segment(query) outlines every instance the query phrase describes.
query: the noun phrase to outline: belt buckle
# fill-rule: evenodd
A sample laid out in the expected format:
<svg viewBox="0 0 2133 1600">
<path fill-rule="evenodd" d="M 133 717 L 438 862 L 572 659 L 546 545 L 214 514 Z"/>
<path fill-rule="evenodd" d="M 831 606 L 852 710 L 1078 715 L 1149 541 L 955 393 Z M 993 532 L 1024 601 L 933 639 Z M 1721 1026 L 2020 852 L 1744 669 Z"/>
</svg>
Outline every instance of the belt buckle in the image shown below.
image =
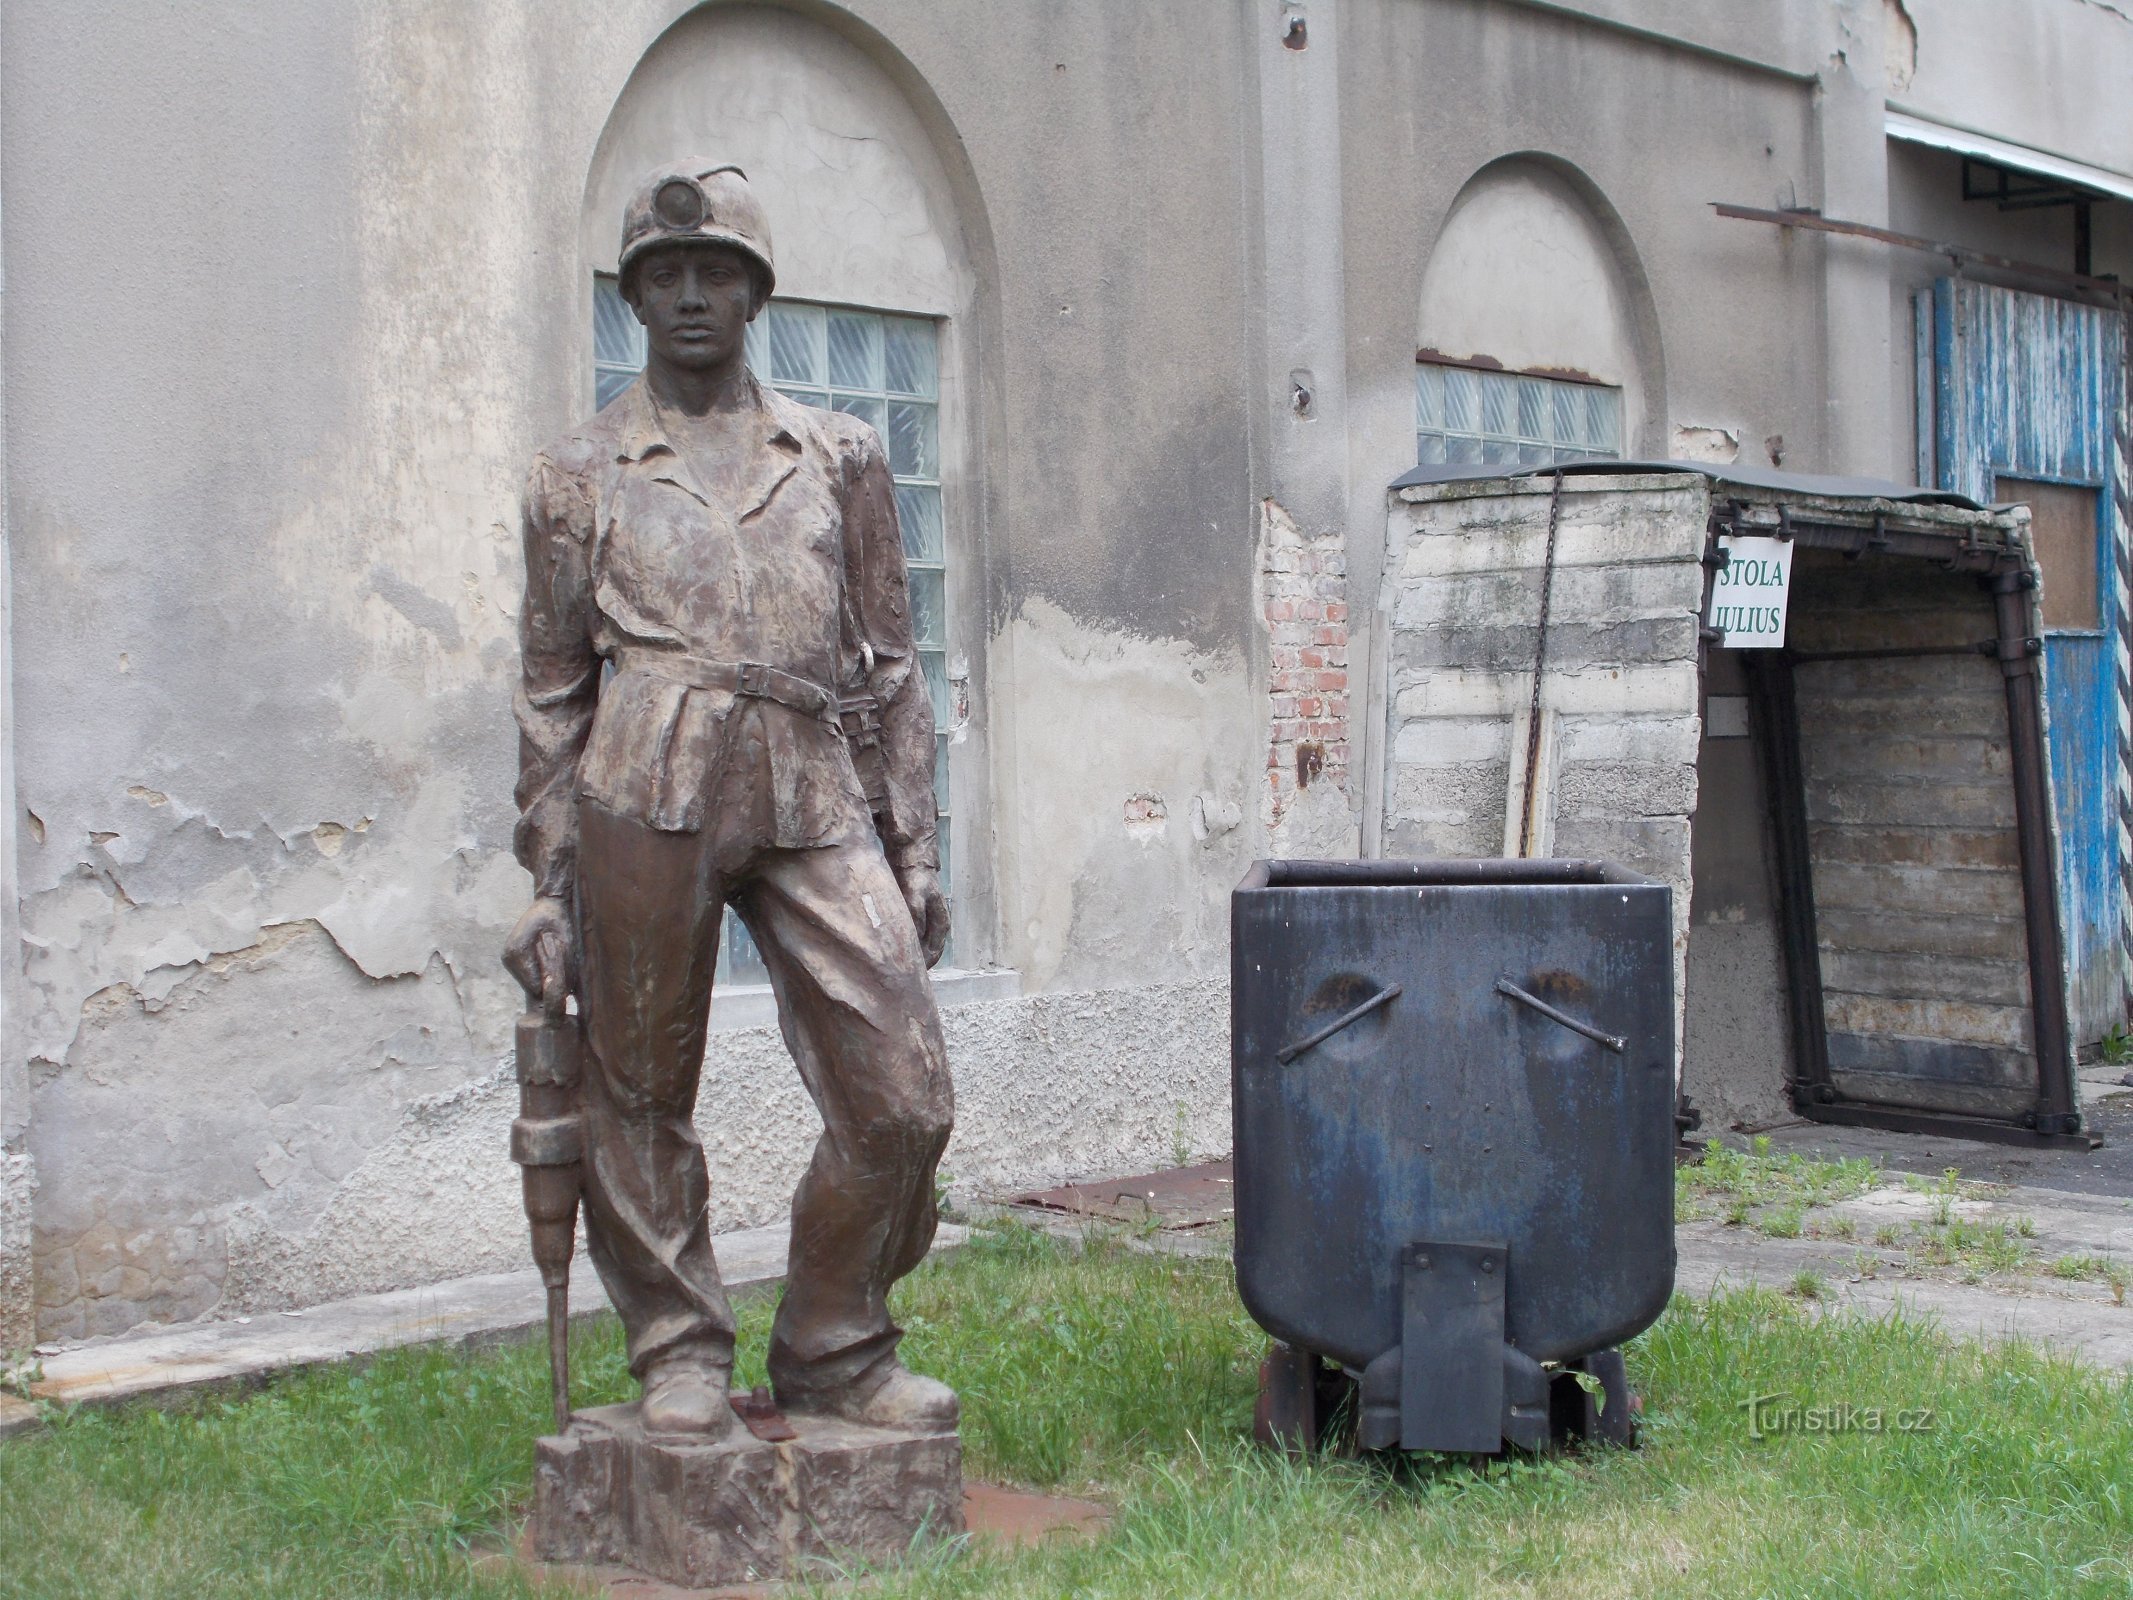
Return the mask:
<svg viewBox="0 0 2133 1600">
<path fill-rule="evenodd" d="M 744 696 L 770 698 L 769 667 L 759 663 L 744 663 L 740 665 L 738 693 Z"/>
</svg>

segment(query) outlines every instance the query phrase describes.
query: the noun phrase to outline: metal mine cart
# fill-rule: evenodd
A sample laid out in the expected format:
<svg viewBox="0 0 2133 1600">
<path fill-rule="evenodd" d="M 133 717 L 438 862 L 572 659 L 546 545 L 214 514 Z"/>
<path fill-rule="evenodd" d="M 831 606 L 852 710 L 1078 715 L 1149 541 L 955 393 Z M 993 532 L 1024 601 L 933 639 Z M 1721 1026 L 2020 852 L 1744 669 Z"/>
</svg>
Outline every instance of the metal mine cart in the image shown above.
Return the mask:
<svg viewBox="0 0 2133 1600">
<path fill-rule="evenodd" d="M 1263 1370 L 1257 1432 L 1265 1442 L 1305 1448 L 1351 1403 L 1356 1446 L 1470 1453 L 1542 1448 L 1571 1435 L 1631 1443 L 1632 1408 L 1618 1346 L 1655 1321 L 1673 1284 L 1674 1000 L 1671 892 L 1666 885 L 1596 861 L 1502 859 L 1458 861 L 1259 862 L 1233 894 L 1233 1081 L 1237 1276 L 1244 1305 L 1276 1342 Z"/>
</svg>

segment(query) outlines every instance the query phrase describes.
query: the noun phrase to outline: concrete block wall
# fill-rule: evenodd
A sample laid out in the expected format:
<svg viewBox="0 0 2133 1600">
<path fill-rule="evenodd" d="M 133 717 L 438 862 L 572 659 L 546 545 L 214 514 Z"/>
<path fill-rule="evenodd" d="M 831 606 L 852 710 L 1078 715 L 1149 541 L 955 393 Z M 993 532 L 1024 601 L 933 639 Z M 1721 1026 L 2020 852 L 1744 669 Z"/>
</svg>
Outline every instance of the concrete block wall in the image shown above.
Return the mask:
<svg viewBox="0 0 2133 1600">
<path fill-rule="evenodd" d="M 1675 889 L 1676 993 L 1683 994 L 1700 716 L 1698 634 L 1709 487 L 1700 476 L 1568 477 L 1560 496 L 1546 668 L 1542 685 L 1543 745 L 1535 854 L 1602 858 L 1666 881 Z M 1381 609 L 1387 662 L 1383 853 L 1394 857 L 1475 857 L 1518 853 L 1513 775 L 1522 777 L 1550 512 L 1551 480 L 1527 477 L 1396 489 L 1391 504 Z"/>
</svg>

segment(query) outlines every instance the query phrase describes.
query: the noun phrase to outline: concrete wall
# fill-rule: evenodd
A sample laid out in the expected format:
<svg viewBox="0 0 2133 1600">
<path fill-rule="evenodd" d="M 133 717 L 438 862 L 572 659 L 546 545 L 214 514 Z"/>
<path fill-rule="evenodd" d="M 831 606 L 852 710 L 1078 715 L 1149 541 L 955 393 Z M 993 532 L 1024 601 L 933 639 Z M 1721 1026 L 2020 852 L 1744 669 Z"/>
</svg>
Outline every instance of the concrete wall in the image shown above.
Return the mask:
<svg viewBox="0 0 2133 1600">
<path fill-rule="evenodd" d="M 1573 374 L 1623 390 L 1623 440 L 1642 442 L 1647 436 L 1647 394 L 1656 386 L 1639 347 L 1637 307 L 1611 240 L 1567 173 L 1537 160 L 1514 158 L 1486 167 L 1463 188 L 1430 251 L 1422 282 L 1417 347 L 1454 360 L 1476 360 L 1514 370 Z"/>
<path fill-rule="evenodd" d="M 1703 737 L 1697 756 L 1699 810 L 1692 829 L 1693 886 L 1686 981 L 1683 1090 L 1702 1114 L 1706 1133 L 1789 1120 L 1794 1113 L 1784 1086 L 1791 1072 L 1790 1024 L 1779 928 L 1765 775 L 1749 728 L 1748 687 L 1737 652 L 1713 648 L 1705 656 Z"/>
<path fill-rule="evenodd" d="M 1883 0 L 1889 25 L 1889 102 L 1908 112 L 2133 176 L 2133 122 L 2111 110 L 2123 100 L 2127 55 L 2133 48 L 2133 11 L 2114 0 Z"/>
</svg>

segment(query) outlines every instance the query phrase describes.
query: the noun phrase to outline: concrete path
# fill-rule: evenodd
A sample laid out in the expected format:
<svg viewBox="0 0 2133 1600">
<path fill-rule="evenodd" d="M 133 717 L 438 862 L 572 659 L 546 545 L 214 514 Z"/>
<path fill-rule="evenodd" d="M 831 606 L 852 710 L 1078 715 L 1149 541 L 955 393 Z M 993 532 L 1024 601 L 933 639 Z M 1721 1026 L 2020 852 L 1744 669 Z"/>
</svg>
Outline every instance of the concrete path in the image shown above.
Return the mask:
<svg viewBox="0 0 2133 1600">
<path fill-rule="evenodd" d="M 1823 1307 L 1881 1316 L 1896 1309 L 1932 1318 L 1951 1336 L 1993 1339 L 2021 1337 L 2108 1367 L 2133 1367 L 2133 1296 L 2121 1305 L 2107 1283 L 2059 1279 L 2049 1274 L 2049 1263 L 2065 1255 L 2094 1255 L 2133 1265 L 2133 1200 L 2031 1188 L 2007 1188 L 1986 1199 L 1953 1201 L 1953 1215 L 1979 1224 L 2032 1222 L 2035 1236 L 2023 1239 L 2035 1256 L 2029 1269 L 1966 1284 L 1957 1270 L 1933 1268 L 1907 1275 L 1898 1264 L 1902 1251 L 1877 1249 L 1871 1242 L 1877 1228 L 1892 1223 L 1904 1229 L 1933 1215 L 1933 1197 L 1888 1187 L 1861 1198 L 1809 1213 L 1825 1229 L 1834 1218 L 1852 1218 L 1857 1238 L 1773 1238 L 1717 1221 L 1686 1222 L 1677 1229 L 1677 1290 L 1700 1297 L 1722 1287 L 1791 1288 L 1800 1273 L 1811 1272 L 1821 1280 Z"/>
<path fill-rule="evenodd" d="M 342 1300 L 298 1311 L 178 1325 L 64 1347 L 40 1346 L 41 1380 L 30 1386 L 34 1400 L 57 1404 L 106 1403 L 150 1396 L 170 1396 L 206 1386 L 252 1383 L 278 1371 L 333 1362 L 405 1345 L 449 1341 L 477 1345 L 525 1333 L 545 1323 L 546 1299 L 537 1271 L 474 1276 L 414 1289 Z M 760 1290 L 783 1281 L 788 1229 L 782 1225 L 720 1235 L 713 1243 L 728 1291 Z M 572 1263 L 572 1320 L 606 1310 L 608 1302 L 582 1249 Z M 37 1406 L 15 1396 L 0 1396 L 0 1437 L 37 1423 Z M 968 1229 L 943 1224 L 935 1241 L 935 1252 L 962 1244 Z"/>
</svg>

